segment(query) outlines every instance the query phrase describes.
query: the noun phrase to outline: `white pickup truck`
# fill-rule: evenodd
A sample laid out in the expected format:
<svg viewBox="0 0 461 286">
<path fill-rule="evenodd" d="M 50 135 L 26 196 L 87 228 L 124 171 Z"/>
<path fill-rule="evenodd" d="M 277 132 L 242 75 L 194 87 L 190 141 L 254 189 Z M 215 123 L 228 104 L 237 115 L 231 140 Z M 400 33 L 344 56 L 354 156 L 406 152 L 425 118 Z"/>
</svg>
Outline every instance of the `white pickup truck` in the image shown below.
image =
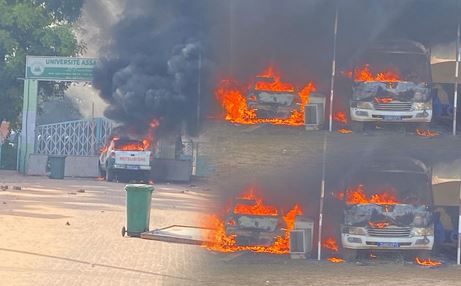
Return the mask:
<svg viewBox="0 0 461 286">
<path fill-rule="evenodd" d="M 139 177 L 146 181 L 150 177 L 151 163 L 151 151 L 146 151 L 143 141 L 137 140 L 114 138 L 102 151 L 99 158 L 99 169 L 102 176 L 105 176 L 106 181 L 112 181 L 116 178 L 123 172 L 135 172 L 139 173 Z"/>
</svg>

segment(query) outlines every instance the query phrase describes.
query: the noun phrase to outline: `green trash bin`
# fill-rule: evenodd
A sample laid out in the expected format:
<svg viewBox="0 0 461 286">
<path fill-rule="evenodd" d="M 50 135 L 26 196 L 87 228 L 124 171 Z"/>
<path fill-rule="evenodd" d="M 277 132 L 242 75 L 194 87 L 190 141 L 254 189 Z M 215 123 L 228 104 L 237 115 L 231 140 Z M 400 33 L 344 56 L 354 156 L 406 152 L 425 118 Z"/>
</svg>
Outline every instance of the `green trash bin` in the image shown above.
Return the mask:
<svg viewBox="0 0 461 286">
<path fill-rule="evenodd" d="M 125 186 L 126 195 L 127 217 L 127 222 L 126 229 L 124 226 L 122 229 L 122 236 L 125 236 L 125 234 L 132 237 L 139 237 L 141 233 L 149 231 L 150 210 L 151 206 L 151 199 L 153 190 L 153 186 L 141 184 L 130 184 Z"/>
<path fill-rule="evenodd" d="M 50 179 L 64 179 L 65 169 L 65 156 L 49 156 L 48 159 L 48 165 L 50 173 L 49 176 Z"/>
</svg>

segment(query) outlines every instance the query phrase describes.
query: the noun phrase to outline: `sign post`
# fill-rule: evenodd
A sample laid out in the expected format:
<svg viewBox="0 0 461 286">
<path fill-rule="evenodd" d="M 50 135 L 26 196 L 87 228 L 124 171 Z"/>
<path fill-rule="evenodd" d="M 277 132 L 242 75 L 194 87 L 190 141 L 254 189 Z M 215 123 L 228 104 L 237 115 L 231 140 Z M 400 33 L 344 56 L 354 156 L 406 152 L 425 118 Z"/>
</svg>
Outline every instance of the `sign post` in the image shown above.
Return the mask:
<svg viewBox="0 0 461 286">
<path fill-rule="evenodd" d="M 91 82 L 93 78 L 93 72 L 99 60 L 92 58 L 83 58 L 44 56 L 26 56 L 26 66 L 24 84 L 24 95 L 23 102 L 21 142 L 19 152 L 19 156 L 18 160 L 20 173 L 26 174 L 30 155 L 35 151 L 35 139 L 36 117 L 38 102 L 38 81 L 70 81 Z"/>
</svg>

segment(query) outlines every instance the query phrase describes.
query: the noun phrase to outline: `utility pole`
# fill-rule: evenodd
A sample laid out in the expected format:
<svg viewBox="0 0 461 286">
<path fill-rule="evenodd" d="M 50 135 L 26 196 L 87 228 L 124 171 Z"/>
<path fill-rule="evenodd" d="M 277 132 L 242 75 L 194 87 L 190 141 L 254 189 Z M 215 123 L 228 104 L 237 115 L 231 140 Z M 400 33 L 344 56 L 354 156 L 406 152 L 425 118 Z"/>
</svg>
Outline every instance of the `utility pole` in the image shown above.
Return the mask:
<svg viewBox="0 0 461 286">
<path fill-rule="evenodd" d="M 329 132 L 332 132 L 333 110 L 334 90 L 335 81 L 336 65 L 336 53 L 337 39 L 338 17 L 338 4 L 336 4 L 336 8 L 334 24 L 333 44 L 332 67 L 331 77 L 330 96 L 329 117 Z"/>
<path fill-rule="evenodd" d="M 460 30 L 459 15 L 458 18 L 457 34 L 456 45 L 456 53 L 455 74 L 455 81 L 454 94 L 453 123 L 453 136 L 456 136 L 457 122 L 457 110 L 458 92 L 459 72 L 460 55 L 459 51 L 460 37 Z"/>
</svg>

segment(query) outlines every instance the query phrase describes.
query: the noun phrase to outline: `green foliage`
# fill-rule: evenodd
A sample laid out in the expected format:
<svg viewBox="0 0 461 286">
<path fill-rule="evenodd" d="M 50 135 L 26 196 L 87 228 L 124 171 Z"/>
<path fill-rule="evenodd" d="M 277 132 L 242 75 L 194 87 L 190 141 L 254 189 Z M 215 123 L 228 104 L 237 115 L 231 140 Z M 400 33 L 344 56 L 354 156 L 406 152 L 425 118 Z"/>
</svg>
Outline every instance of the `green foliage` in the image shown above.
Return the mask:
<svg viewBox="0 0 461 286">
<path fill-rule="evenodd" d="M 25 69 L 25 55 L 75 56 L 81 53 L 82 47 L 78 42 L 72 28 L 72 24 L 78 19 L 84 0 L 0 0 L 0 118 L 6 118 L 11 121 L 14 127 L 18 125 L 19 117 L 22 107 L 22 81 L 18 79 L 24 77 Z M 42 83 L 40 86 L 41 94 L 50 95 L 62 94 L 62 90 L 66 88 L 66 84 L 59 84 L 57 89 L 55 83 Z"/>
</svg>

